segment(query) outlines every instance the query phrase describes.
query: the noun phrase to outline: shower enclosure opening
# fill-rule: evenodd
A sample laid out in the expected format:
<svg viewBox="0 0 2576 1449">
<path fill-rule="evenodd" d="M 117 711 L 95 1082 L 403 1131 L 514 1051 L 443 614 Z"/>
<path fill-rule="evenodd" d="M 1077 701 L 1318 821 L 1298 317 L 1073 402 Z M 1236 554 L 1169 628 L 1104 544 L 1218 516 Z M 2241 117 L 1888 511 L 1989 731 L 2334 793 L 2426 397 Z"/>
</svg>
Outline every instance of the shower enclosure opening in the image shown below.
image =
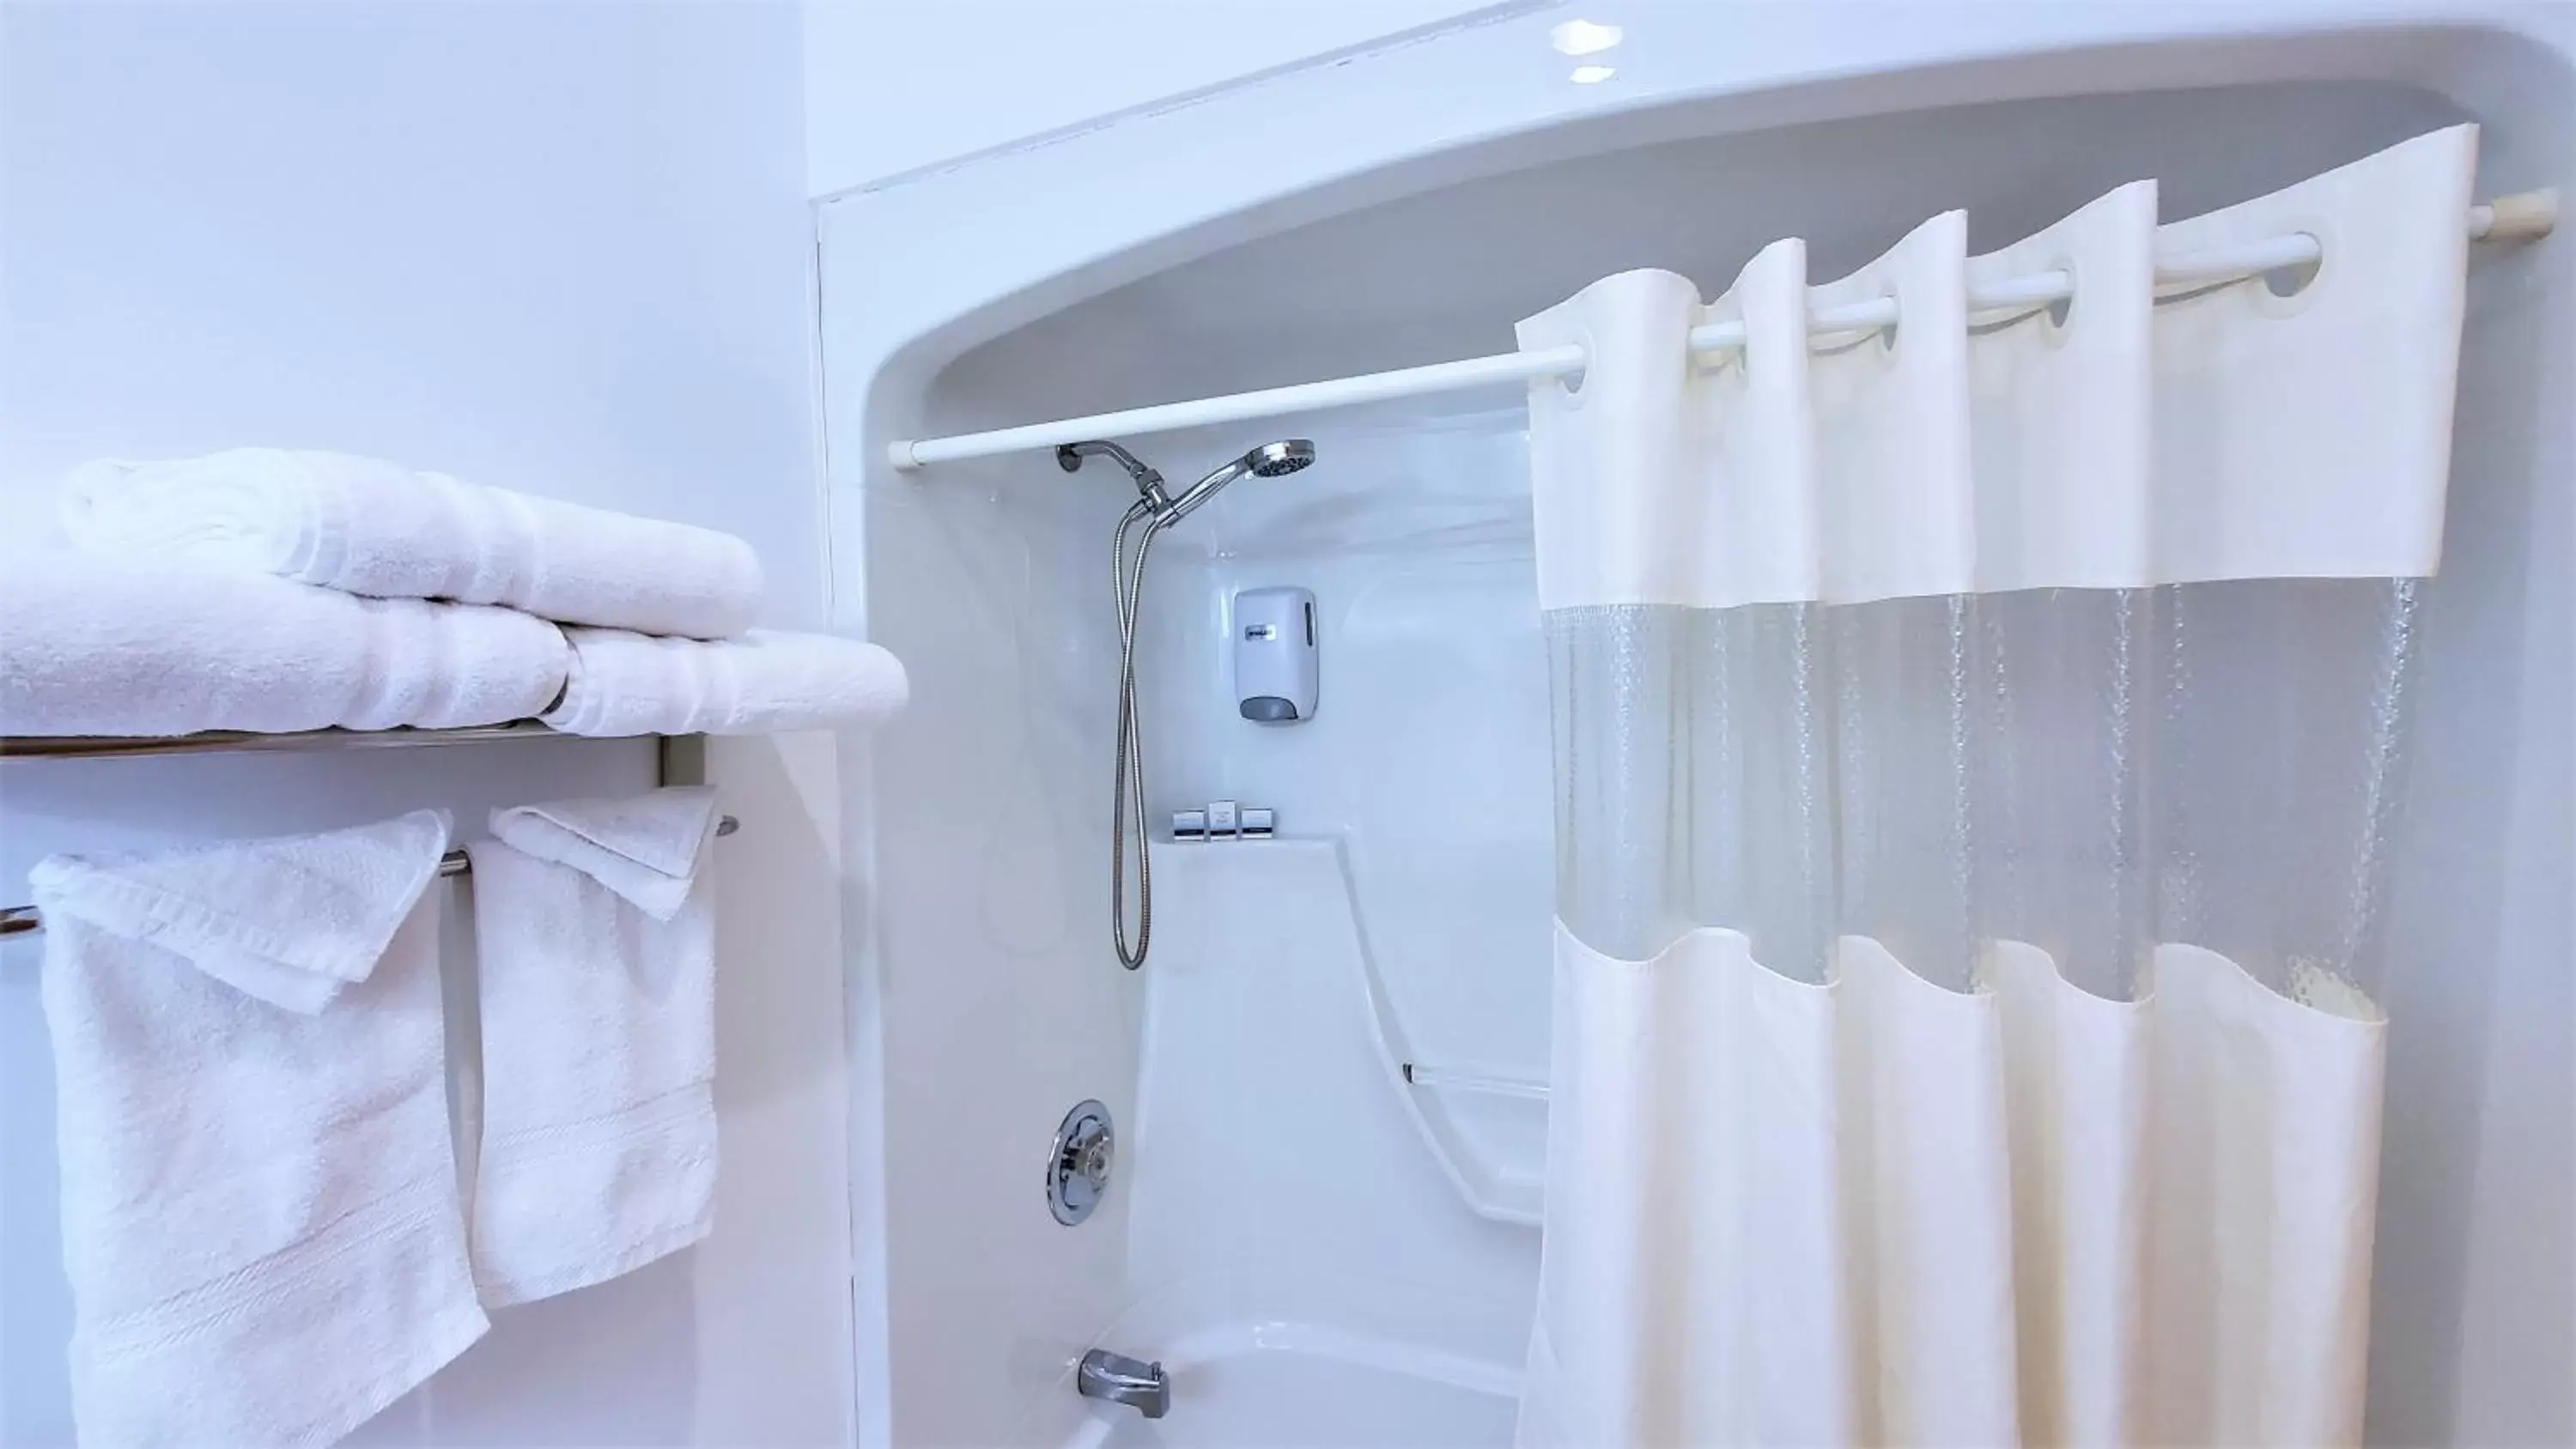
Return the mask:
<svg viewBox="0 0 2576 1449">
<path fill-rule="evenodd" d="M 2066 924 L 2063 954 L 2104 984 L 2066 1009 L 2137 1016 L 2135 925 L 2231 873 L 2148 873 L 2108 823 L 2169 838 L 2181 744 L 2246 737 L 2196 702 L 2268 700 L 2283 674 L 2249 651 L 2278 638 L 2363 647 L 2382 612 L 2321 636 L 2298 599 L 2233 635 L 2197 635 L 2176 716 L 2172 596 L 2078 618 L 2013 592 L 1878 619 L 1809 608 L 1812 667 L 1760 618 L 1651 617 L 1597 591 L 1569 607 L 1603 611 L 1553 655 L 1540 539 L 1596 523 L 1652 560 L 1720 553 L 1745 537 L 1608 488 L 1537 494 L 1529 376 L 1562 348 L 1514 329 L 1610 277 L 1666 272 L 1696 288 L 1628 331 L 1594 327 L 1569 421 L 1669 463 L 1674 500 L 1708 496 L 1700 455 L 1735 436 L 1674 410 L 1703 392 L 1791 377 L 1740 352 L 1679 355 L 1748 262 L 1795 237 L 1810 286 L 1852 276 L 1932 220 L 1962 212 L 1969 256 L 2004 250 L 2149 177 L 2155 211 L 2122 194 L 2141 231 L 2233 208 L 2447 128 L 2479 123 L 2472 205 L 2576 178 L 2564 85 L 2506 42 L 2452 32 L 2339 56 L 2334 79 L 2284 43 L 2245 85 L 2148 80 L 2092 95 L 2075 72 L 2024 72 L 1999 102 L 1993 76 L 1921 75 L 1912 108 L 1785 124 L 1748 102 L 1565 122 L 1297 193 L 1293 213 L 1193 197 L 1103 266 L 1113 241 L 1088 233 L 977 290 L 930 266 L 893 288 L 880 274 L 918 209 L 1057 195 L 1054 178 L 1169 127 L 1293 168 L 1302 152 L 1260 139 L 1281 93 L 1211 100 L 824 210 L 827 350 L 864 394 L 831 407 L 849 580 L 871 635 L 920 665 L 914 709 L 871 743 L 876 1093 L 860 1097 L 882 1164 L 888 1442 L 965 1447 L 1509 1444 L 1531 1373 L 1543 1220 L 1559 1253 L 1549 1123 L 1587 1110 L 1552 1071 L 1554 1026 L 1587 1020 L 1555 994 L 1560 852 L 1577 852 L 1571 935 L 1622 964 L 1765 903 L 1746 940 L 1806 943 L 1852 934 L 1787 890 L 1738 891 L 1798 863 L 1806 835 L 1663 831 L 1700 797 L 1875 802 L 1894 842 L 1931 820 L 1995 889 L 2098 889 L 2107 925 Z M 2325 805 L 2403 816 L 2389 848 L 2335 849 L 2385 891 L 2357 940 L 2395 966 L 2363 982 L 2387 1016 L 2389 1114 L 2371 1266 L 2365 1443 L 2567 1442 L 2471 1430 L 2547 1411 L 2493 1341 L 2521 1300 L 2460 1264 L 2464 1231 L 2496 1269 L 2564 1241 L 2495 1192 L 2498 1143 L 2565 1139 L 2564 1093 L 2486 1091 L 2528 1077 L 2565 973 L 2564 927 L 2532 885 L 2562 875 L 2564 828 L 2539 829 L 2567 753 L 2568 428 L 2535 400 L 2564 390 L 2575 289 L 2566 238 L 2469 248 L 2441 567 L 2404 613 L 2413 672 L 2341 670 L 2366 702 L 2411 691 L 2408 771 L 2363 770 Z M 1982 299 L 2070 262 L 2073 305 L 1955 340 L 1975 356 L 2022 337 L 2047 367 L 2113 320 L 2182 316 L 2082 258 L 2034 247 L 1965 282 Z M 1245 597 L 1311 595 L 1332 705 L 1279 729 L 1238 709 Z M 1096 1099 L 1133 1131 L 1118 1179 L 1080 1229 L 1059 1225 L 1034 1191 L 1038 1158 L 1067 1103 Z M 2323 715 L 2314 691 L 2276 710 L 2286 762 L 2374 758 L 2363 709 Z M 1813 358 L 1826 401 L 1952 342 L 1914 311 L 1899 338 Z M 1078 1362 L 1096 1348 L 1166 1369 L 1170 1414 L 1159 1421 L 1078 1393 Z M 1183 841 L 1149 807 L 1218 801 L 1280 805 L 1295 827 L 1261 840 Z M 1288 487 L 1212 489 L 1259 470 L 1242 437 L 1258 428 L 1332 456 Z M 2296 297 L 2229 282 L 2251 306 L 2307 317 L 2360 277 L 2349 236 Z M 1860 793 L 1899 762 L 1959 758 L 1995 789 Z M 1987 968 L 1928 907 L 1888 921 L 1941 947 L 1945 1007 Z M 1621 337 L 1676 360 L 1641 377 L 1680 400 L 1625 426 Z M 2213 746 L 2188 780 L 2221 806 L 2278 792 Z M 1473 388 L 1389 395 L 1376 379 L 1499 356 Z M 1759 768 L 1793 732 L 1812 702 L 1813 773 Z M 1275 83 L 1290 88 L 1415 64 L 1432 46 Z M 1128 484 L 1070 479 L 1045 457 L 1061 441 Z M 1954 900 L 1880 870 L 1869 901 Z M 1098 538 L 1114 533 L 1114 615 L 1097 609 Z M 954 451 L 958 440 L 1061 427 L 1012 451 Z M 1101 937 L 1112 940 L 1153 971 L 1100 970 Z M 2256 966 L 2306 976 L 2289 939 Z M 2044 669 L 2100 692 L 2027 692 Z M 1118 854 L 1108 900 L 1095 887 L 1102 844 Z M 1686 1077 L 1755 1058 L 1688 1055 Z M 2084 769 L 2104 790 L 2043 792 Z M 1588 794 L 1555 788 L 1558 749 Z M 1756 320 L 1797 329 L 1795 297 Z M 2008 724 L 2028 750 L 1980 744 Z"/>
</svg>

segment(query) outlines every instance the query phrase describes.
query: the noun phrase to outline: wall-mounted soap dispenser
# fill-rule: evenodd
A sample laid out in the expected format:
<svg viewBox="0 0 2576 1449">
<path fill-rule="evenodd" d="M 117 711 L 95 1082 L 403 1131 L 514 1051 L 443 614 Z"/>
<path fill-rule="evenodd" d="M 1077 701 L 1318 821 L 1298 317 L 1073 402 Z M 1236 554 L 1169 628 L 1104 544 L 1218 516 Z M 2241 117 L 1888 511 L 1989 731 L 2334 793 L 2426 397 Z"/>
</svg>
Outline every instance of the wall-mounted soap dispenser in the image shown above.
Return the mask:
<svg viewBox="0 0 2576 1449">
<path fill-rule="evenodd" d="M 1262 724 L 1298 723 L 1314 717 L 1318 686 L 1317 617 L 1313 593 L 1297 586 L 1239 590 L 1234 597 L 1232 613 L 1235 683 L 1241 717 Z"/>
</svg>

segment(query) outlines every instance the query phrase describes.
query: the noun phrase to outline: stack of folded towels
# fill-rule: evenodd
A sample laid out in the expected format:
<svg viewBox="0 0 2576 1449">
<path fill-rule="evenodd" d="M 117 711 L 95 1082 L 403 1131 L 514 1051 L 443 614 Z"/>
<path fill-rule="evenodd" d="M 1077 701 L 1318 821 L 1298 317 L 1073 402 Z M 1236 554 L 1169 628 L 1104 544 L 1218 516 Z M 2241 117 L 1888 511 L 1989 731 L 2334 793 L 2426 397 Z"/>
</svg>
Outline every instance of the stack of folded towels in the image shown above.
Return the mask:
<svg viewBox="0 0 2576 1449">
<path fill-rule="evenodd" d="M 593 509 L 336 453 L 249 448 L 167 463 L 94 462 L 68 480 L 61 513 L 77 552 L 0 569 L 0 735 L 177 735 L 209 730 L 453 728 L 532 718 L 577 735 L 745 734 L 870 723 L 902 705 L 908 688 L 902 666 L 878 646 L 842 638 L 751 629 L 763 595 L 759 558 L 745 541 L 715 531 Z"/>
</svg>

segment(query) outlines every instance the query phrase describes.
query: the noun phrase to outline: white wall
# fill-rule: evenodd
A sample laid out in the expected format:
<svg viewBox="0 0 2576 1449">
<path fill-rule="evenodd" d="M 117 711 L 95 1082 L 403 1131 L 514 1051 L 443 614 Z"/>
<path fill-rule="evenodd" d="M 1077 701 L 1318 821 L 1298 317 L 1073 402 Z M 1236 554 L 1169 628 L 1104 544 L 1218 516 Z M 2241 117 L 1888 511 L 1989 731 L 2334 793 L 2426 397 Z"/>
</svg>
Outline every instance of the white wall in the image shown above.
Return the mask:
<svg viewBox="0 0 2576 1449">
<path fill-rule="evenodd" d="M 244 443 L 302 444 L 380 454 L 507 486 L 730 529 L 752 540 L 769 566 L 771 623 L 819 624 L 826 606 L 809 400 L 809 225 L 803 206 L 798 14 L 792 5 L 92 3 L 0 6 L 0 535 L 25 543 L 53 476 L 87 456 L 164 457 Z M 827 738 L 719 743 L 706 768 L 745 830 L 720 847 L 719 1097 L 725 1159 L 715 1237 L 698 1249 L 598 1289 L 496 1315 L 490 1336 L 359 1435 L 370 1443 L 843 1443 L 850 1413 L 846 1172 L 834 758 Z M 472 834 L 491 805 L 650 784 L 650 744 L 536 741 L 427 751 L 15 764 L 0 771 L 0 898 L 22 900 L 25 867 L 47 852 L 326 827 L 441 804 Z M 37 947 L 23 938 L 0 950 L 0 1446 L 68 1443 L 61 1346 L 69 1320 L 54 1224 L 50 1066 L 34 988 Z"/>
<path fill-rule="evenodd" d="M 1330 908 L 1354 919 L 1391 1051 L 1430 1071 L 1540 1082 L 1547 1076 L 1554 870 L 1548 673 L 1533 563 L 1525 410 L 1510 399 L 1495 410 L 1426 419 L 1422 406 L 1355 409 L 1139 440 L 1155 463 L 1186 480 L 1268 436 L 1308 436 L 1318 445 L 1315 465 L 1285 480 L 1243 479 L 1157 545 L 1138 666 L 1159 808 L 1223 799 L 1273 808 L 1283 836 L 1334 843 L 1346 872 Z M 1439 1206 L 1535 1225 L 1545 1146 L 1544 1104 L 1496 1095 L 1398 1088 L 1371 1081 L 1421 1114 L 1422 1138 L 1405 1149 L 1458 1176 Z M 1238 717 L 1230 607 L 1240 590 L 1285 585 L 1315 594 L 1321 682 L 1316 715 L 1292 727 L 1256 726 Z M 1342 1136 L 1312 1113 L 1325 1143 Z"/>
<path fill-rule="evenodd" d="M 1054 1222 L 1042 1192 L 1041 1165 L 1062 1114 L 1087 1097 L 1103 1100 L 1123 1129 L 1134 1123 L 1140 1017 L 1151 974 L 1122 971 L 1110 944 L 1107 837 L 1117 657 L 1106 543 L 1122 503 L 1096 471 L 1074 489 L 1051 461 L 1021 458 L 967 471 L 956 489 L 878 489 L 859 501 L 873 545 L 865 576 L 869 635 L 909 662 L 912 703 L 874 738 L 872 825 L 877 841 L 874 984 L 882 1074 L 862 1076 L 860 1113 L 882 1107 L 882 1161 L 860 1157 L 861 1234 L 883 1233 L 884 1263 L 863 1265 L 862 1294 L 889 1334 L 870 1351 L 892 1383 L 890 1417 L 870 1442 L 914 1448 L 1057 1443 L 1082 1404 L 1058 1380 L 1120 1306 L 1129 1193 L 1114 1190 L 1091 1220 L 1071 1229 Z"/>
<path fill-rule="evenodd" d="M 1137 1111 L 1123 1159 L 1132 1196 L 1126 1310 L 1100 1337 L 1105 1347 L 1134 1356 L 1188 1358 L 1212 1339 L 1328 1337 L 1359 1348 L 1356 1356 L 1396 1372 L 1435 1358 L 1457 1376 L 1511 1393 L 1521 1373 L 1536 1295 L 1540 1240 L 1537 1228 L 1478 1217 L 1427 1147 L 1394 1064 L 1382 1050 L 1371 975 L 1393 987 L 1399 962 L 1385 955 L 1353 889 L 1366 869 L 1353 855 L 1354 833 L 1254 842 L 1157 846 L 1158 928 Z M 1212 1413 L 1205 1376 L 1189 1368 L 1177 1373 L 1175 1416 Z M 1501 1443 L 1504 1435 L 1423 1434 L 1417 1444 Z M 1339 1442 L 1405 1443 L 1392 1436 Z"/>
<path fill-rule="evenodd" d="M 944 0 L 936 5 L 889 0 L 805 0 L 809 191 L 822 196 L 1220 84 L 1485 11 L 1531 8 L 1476 0 L 1108 0 L 1072 6 L 1044 0 Z"/>
<path fill-rule="evenodd" d="M 821 545 L 814 536 L 796 19 L 786 6 L 447 5 L 435 3 L 83 3 L 7 7 L 5 337 L 0 359 L 0 486 L 21 487 L 101 451 L 153 458 L 254 441 L 370 451 L 488 482 L 724 527 L 750 538 L 770 571 L 773 622 L 811 622 L 821 614 Z"/>
</svg>

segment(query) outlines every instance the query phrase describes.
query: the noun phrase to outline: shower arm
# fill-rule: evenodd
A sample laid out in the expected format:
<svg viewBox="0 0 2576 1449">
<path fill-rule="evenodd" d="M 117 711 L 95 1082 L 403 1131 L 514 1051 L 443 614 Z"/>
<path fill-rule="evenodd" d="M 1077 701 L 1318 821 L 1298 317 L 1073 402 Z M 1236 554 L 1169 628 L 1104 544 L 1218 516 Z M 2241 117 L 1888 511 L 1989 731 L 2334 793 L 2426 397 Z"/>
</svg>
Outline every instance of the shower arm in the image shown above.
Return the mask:
<svg viewBox="0 0 2576 1449">
<path fill-rule="evenodd" d="M 1115 442 L 1097 438 L 1061 444 L 1054 450 L 1060 468 L 1067 473 L 1079 471 L 1085 459 L 1092 456 L 1107 457 L 1124 469 L 1137 487 L 1141 505 L 1154 514 L 1170 509 L 1173 503 L 1161 474 Z"/>
</svg>

